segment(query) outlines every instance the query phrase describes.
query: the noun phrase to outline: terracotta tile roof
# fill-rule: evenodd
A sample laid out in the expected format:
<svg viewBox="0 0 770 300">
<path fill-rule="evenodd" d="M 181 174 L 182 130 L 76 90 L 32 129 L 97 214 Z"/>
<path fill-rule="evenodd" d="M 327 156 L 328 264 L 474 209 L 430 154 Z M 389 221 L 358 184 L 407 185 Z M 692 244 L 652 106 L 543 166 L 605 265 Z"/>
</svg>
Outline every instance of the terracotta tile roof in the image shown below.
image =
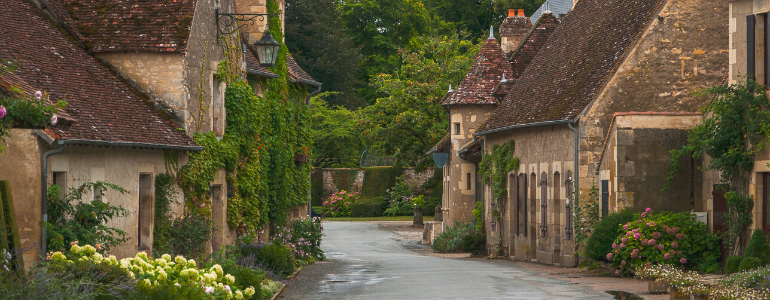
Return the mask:
<svg viewBox="0 0 770 300">
<path fill-rule="evenodd" d="M 0 15 L 15 17 L 11 18 L 0 18 L 0 58 L 21 60 L 21 65 L 13 75 L 6 74 L 0 81 L 25 82 L 30 87 L 48 92 L 53 99 L 65 99 L 69 104 L 66 110 L 74 119 L 74 123 L 66 129 L 49 127 L 47 131 L 64 140 L 86 140 L 107 142 L 134 143 L 183 147 L 197 147 L 194 142 L 170 121 L 160 117 L 157 110 L 148 105 L 132 90 L 105 67 L 79 47 L 63 36 L 60 30 L 25 0 L 4 0 L 0 8 Z"/>
<path fill-rule="evenodd" d="M 469 70 L 464 80 L 454 92 L 443 100 L 442 105 L 469 104 L 498 104 L 498 100 L 494 94 L 498 84 L 502 79 L 504 73 L 509 79 L 512 73 L 511 66 L 496 39 L 492 37 L 486 40 Z"/>
<path fill-rule="evenodd" d="M 627 52 L 642 33 L 658 10 L 663 0 L 581 0 L 563 20 L 534 59 L 515 84 L 512 90 L 486 123 L 480 128 L 480 132 L 516 125 L 575 118 L 597 95 L 605 83 L 616 70 Z"/>
<path fill-rule="evenodd" d="M 512 79 L 518 79 L 528 66 L 559 25 L 559 22 L 555 16 L 551 14 L 544 14 L 537 22 L 525 38 L 521 45 L 509 53 L 508 57 L 512 67 L 513 73 Z"/>
<path fill-rule="evenodd" d="M 442 153 L 449 152 L 451 143 L 450 142 L 451 135 L 448 132 L 431 150 L 427 152 L 427 154 L 438 153 Z"/>
<path fill-rule="evenodd" d="M 298 83 L 311 85 L 316 86 L 322 85 L 316 81 L 308 74 L 298 65 L 289 53 L 287 59 L 288 71 L 289 75 L 295 78 Z"/>
<path fill-rule="evenodd" d="M 150 52 L 185 52 L 197 0 L 146 1 L 126 0 L 50 0 L 52 8 L 82 43 L 92 51 L 97 52 L 131 51 Z"/>
</svg>

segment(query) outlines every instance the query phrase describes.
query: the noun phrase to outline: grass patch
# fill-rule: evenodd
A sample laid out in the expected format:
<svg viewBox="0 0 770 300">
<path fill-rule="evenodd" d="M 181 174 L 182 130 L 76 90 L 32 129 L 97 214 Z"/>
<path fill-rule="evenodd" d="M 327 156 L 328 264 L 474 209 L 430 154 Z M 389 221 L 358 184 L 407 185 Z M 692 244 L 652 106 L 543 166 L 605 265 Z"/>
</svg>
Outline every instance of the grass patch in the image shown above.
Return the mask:
<svg viewBox="0 0 770 300">
<path fill-rule="evenodd" d="M 383 216 L 381 217 L 329 217 L 322 219 L 325 221 L 346 221 L 350 222 L 363 221 L 412 221 L 414 216 Z M 422 221 L 433 221 L 435 217 L 431 216 L 424 216 Z"/>
</svg>

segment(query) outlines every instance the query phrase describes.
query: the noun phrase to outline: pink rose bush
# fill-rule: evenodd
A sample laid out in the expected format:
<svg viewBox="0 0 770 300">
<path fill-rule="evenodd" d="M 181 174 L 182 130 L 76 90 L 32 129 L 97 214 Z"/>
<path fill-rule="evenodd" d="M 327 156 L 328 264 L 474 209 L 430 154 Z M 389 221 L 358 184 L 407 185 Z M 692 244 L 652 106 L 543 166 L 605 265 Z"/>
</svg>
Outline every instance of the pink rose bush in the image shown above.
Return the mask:
<svg viewBox="0 0 770 300">
<path fill-rule="evenodd" d="M 327 200 L 323 202 L 323 208 L 325 216 L 330 217 L 350 217 L 352 214 L 352 210 L 351 205 L 359 199 L 359 192 L 348 192 L 343 190 L 333 194 Z"/>
<path fill-rule="evenodd" d="M 613 251 L 607 254 L 607 259 L 611 261 L 612 266 L 617 269 L 623 274 L 630 274 L 634 266 L 664 263 L 688 269 L 695 268 L 707 258 L 711 256 L 719 257 L 720 251 L 718 237 L 709 233 L 705 224 L 695 221 L 694 216 L 688 212 L 678 213 L 664 212 L 655 214 L 649 207 L 642 213 L 635 214 L 636 220 L 621 225 L 624 233 L 616 238 L 612 246 Z"/>
</svg>

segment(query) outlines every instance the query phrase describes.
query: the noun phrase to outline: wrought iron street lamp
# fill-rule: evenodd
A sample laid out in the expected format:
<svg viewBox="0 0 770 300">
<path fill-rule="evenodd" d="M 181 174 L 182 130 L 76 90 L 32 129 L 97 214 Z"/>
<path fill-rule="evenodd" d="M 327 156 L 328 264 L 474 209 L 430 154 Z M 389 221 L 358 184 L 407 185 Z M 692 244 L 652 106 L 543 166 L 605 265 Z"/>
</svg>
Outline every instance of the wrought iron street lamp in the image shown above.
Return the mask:
<svg viewBox="0 0 770 300">
<path fill-rule="evenodd" d="M 234 33 L 242 27 L 248 24 L 255 25 L 257 21 L 266 23 L 267 28 L 269 28 L 269 16 L 278 16 L 278 14 L 242 14 L 220 13 L 219 9 L 215 9 L 215 15 L 217 22 L 217 42 L 219 42 L 220 35 L 228 35 Z M 276 63 L 281 44 L 274 39 L 267 29 L 262 38 L 254 44 L 256 48 L 259 61 L 261 66 L 266 67 L 274 67 Z"/>
</svg>

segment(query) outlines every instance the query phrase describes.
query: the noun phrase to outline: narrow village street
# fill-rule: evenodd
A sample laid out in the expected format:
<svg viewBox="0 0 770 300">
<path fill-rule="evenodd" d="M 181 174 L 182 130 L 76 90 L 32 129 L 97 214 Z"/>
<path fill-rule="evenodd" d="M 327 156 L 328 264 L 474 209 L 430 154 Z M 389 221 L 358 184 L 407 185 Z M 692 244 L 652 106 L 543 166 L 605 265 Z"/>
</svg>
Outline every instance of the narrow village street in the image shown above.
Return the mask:
<svg viewBox="0 0 770 300">
<path fill-rule="evenodd" d="M 468 258 L 461 254 L 438 256 L 416 242 L 392 231 L 389 226 L 372 222 L 324 222 L 325 235 L 322 246 L 327 256 L 327 261 L 308 266 L 288 286 L 281 299 L 614 299 L 602 290 L 596 290 L 591 287 L 597 279 L 601 282 L 602 288 L 615 286 L 624 289 L 638 287 L 640 291 L 647 288 L 642 282 L 629 279 L 609 278 L 585 278 L 567 275 L 579 270 L 573 268 L 567 269 L 512 262 L 508 260 L 492 260 L 480 258 Z M 550 273 L 574 278 L 559 278 Z"/>
</svg>

